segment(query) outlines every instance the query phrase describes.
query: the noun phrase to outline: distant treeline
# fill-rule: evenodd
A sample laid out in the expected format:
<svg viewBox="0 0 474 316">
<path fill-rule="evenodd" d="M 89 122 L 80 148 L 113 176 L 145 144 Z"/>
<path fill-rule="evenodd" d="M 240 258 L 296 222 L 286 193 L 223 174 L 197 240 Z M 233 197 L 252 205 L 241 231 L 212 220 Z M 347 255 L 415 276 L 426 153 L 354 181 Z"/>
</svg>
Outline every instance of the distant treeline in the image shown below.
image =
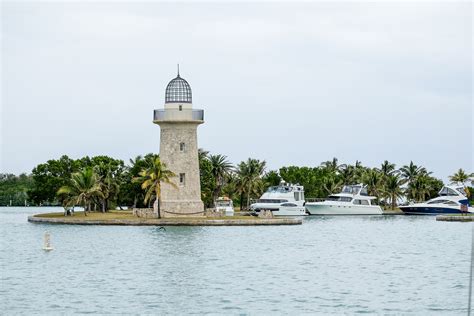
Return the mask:
<svg viewBox="0 0 474 316">
<path fill-rule="evenodd" d="M 380 203 L 395 207 L 400 200 L 421 201 L 435 197 L 444 184 L 423 167 L 412 162 L 399 168 L 385 160 L 377 169 L 364 166 L 358 161 L 354 164 L 340 164 L 336 158 L 313 167 L 301 167 L 293 166 L 283 167 L 278 170 L 266 170 L 266 161 L 250 158 L 234 166 L 228 161 L 226 156 L 199 150 L 202 199 L 207 207 L 211 207 L 217 198 L 224 195 L 234 200 L 234 204 L 245 208 L 249 206 L 251 200 L 259 197 L 267 187 L 277 185 L 282 181 L 304 185 L 306 197 L 314 197 L 323 198 L 340 190 L 344 184 L 353 184 L 362 183 L 367 185 L 369 194 L 378 197 Z M 98 181 L 107 182 L 107 209 L 119 206 L 144 207 L 144 192 L 138 182 L 132 179 L 139 177 L 140 172 L 148 167 L 157 155 L 148 154 L 131 159 L 127 162 L 106 156 L 85 157 L 78 159 L 72 159 L 65 155 L 56 160 L 50 160 L 35 167 L 29 175 L 0 174 L 0 206 L 49 205 L 62 205 L 61 196 L 57 194 L 60 188 L 69 184 L 72 175 L 86 168 L 92 168 L 97 176 Z M 472 185 L 472 175 L 460 169 L 449 178 L 452 183 Z"/>
</svg>

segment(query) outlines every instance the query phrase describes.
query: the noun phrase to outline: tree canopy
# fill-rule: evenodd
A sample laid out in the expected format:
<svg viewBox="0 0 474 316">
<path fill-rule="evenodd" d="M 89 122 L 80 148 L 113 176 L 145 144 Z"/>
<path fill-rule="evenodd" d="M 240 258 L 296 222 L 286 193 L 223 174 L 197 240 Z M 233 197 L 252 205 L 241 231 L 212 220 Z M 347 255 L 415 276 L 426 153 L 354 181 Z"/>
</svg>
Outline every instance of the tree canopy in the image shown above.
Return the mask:
<svg viewBox="0 0 474 316">
<path fill-rule="evenodd" d="M 284 166 L 276 170 L 266 170 L 266 161 L 250 158 L 233 166 L 223 154 L 212 154 L 200 148 L 199 155 L 201 197 L 206 207 L 212 207 L 218 197 L 224 195 L 234 200 L 234 205 L 247 208 L 253 199 L 259 198 L 266 188 L 277 185 L 282 181 L 304 186 L 306 198 L 323 198 L 340 190 L 343 185 L 362 183 L 366 185 L 370 194 L 376 196 L 381 203 L 395 207 L 400 200 L 420 201 L 435 197 L 443 185 L 442 181 L 432 176 L 428 170 L 412 161 L 400 167 L 386 160 L 377 168 L 365 167 L 359 160 L 352 164 L 341 163 L 335 158 L 313 166 Z M 132 179 L 145 177 L 144 170 L 151 171 L 148 175 L 151 181 L 153 167 L 159 159 L 158 155 L 149 153 L 143 156 L 139 155 L 127 162 L 104 155 L 74 159 L 64 155 L 57 159 L 52 159 L 35 167 L 30 175 L 24 174 L 17 176 L 10 174 L 0 174 L 0 205 L 64 205 L 72 198 L 66 194 L 57 194 L 60 189 L 71 185 L 71 181 L 86 170 L 93 173 L 100 194 L 93 194 L 88 201 L 104 211 L 118 206 L 145 207 L 156 192 L 156 181 L 144 190 L 141 183 Z M 459 185 L 472 184 L 473 174 L 460 169 L 449 178 L 451 183 Z"/>
</svg>

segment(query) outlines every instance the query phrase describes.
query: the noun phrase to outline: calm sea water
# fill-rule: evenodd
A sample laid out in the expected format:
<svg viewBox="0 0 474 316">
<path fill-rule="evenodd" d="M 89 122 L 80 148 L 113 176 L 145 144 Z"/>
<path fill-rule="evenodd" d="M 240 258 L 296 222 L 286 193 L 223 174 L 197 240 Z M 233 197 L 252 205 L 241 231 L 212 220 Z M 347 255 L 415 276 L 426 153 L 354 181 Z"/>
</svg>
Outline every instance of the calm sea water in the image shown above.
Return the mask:
<svg viewBox="0 0 474 316">
<path fill-rule="evenodd" d="M 433 217 L 409 217 L 405 216 L 305 218 L 303 226 L 245 227 L 170 227 L 165 231 L 152 227 L 62 226 L 27 223 L 27 215 L 52 210 L 44 208 L 0 208 L 1 247 L 0 258 L 1 265 L 0 306 L 4 314 L 60 314 L 83 313 L 116 314 L 305 314 L 414 314 L 465 315 L 467 311 L 472 223 L 436 222 Z M 47 253 L 42 250 L 42 237 L 47 229 L 50 233 L 55 251 Z"/>
</svg>

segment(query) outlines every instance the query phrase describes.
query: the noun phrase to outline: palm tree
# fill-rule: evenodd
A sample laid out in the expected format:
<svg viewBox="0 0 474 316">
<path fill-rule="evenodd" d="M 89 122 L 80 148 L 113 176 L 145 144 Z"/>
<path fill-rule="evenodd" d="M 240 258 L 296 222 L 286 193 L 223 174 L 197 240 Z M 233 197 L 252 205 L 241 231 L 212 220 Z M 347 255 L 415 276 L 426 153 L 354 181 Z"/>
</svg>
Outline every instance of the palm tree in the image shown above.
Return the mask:
<svg viewBox="0 0 474 316">
<path fill-rule="evenodd" d="M 418 202 L 425 201 L 428 196 L 429 198 L 431 188 L 430 186 L 431 182 L 429 176 L 423 174 L 418 176 L 410 183 L 409 184 L 407 189 L 408 193 L 407 195 L 408 197 L 413 199 Z"/>
<path fill-rule="evenodd" d="M 384 177 L 385 178 L 394 173 L 395 169 L 395 164 L 391 163 L 387 160 L 385 160 L 381 165 L 380 171 L 381 171 Z"/>
<path fill-rule="evenodd" d="M 115 196 L 116 196 L 120 189 L 120 186 L 117 180 L 113 175 L 110 169 L 108 169 L 105 176 L 99 179 L 100 188 L 102 195 L 101 203 L 102 205 L 102 212 L 105 213 L 108 209 L 109 204 L 109 200 Z"/>
<path fill-rule="evenodd" d="M 354 180 L 357 184 L 358 183 L 362 182 L 362 178 L 364 173 L 366 172 L 366 168 L 362 166 L 362 165 L 361 161 L 356 160 L 354 167 Z"/>
<path fill-rule="evenodd" d="M 386 196 L 390 201 L 391 205 L 391 209 L 394 210 L 396 205 L 396 201 L 403 196 L 403 191 L 401 187 L 403 185 L 404 181 L 398 174 L 392 174 L 387 177 L 385 181 L 384 192 Z"/>
<path fill-rule="evenodd" d="M 363 176 L 363 183 L 368 186 L 367 187 L 368 194 L 377 197 L 377 201 L 383 190 L 383 178 L 381 172 L 380 172 L 376 169 L 368 169 L 366 173 Z"/>
<path fill-rule="evenodd" d="M 409 183 L 413 182 L 416 177 L 421 174 L 428 174 L 428 173 L 425 168 L 421 167 L 419 167 L 412 162 L 411 160 L 409 165 L 406 165 L 400 168 L 400 171 L 403 178 Z"/>
<path fill-rule="evenodd" d="M 238 178 L 236 173 L 234 172 L 229 172 L 226 176 L 225 184 L 223 188 L 222 189 L 222 193 L 229 198 L 233 200 L 235 198 L 235 194 L 238 193 L 237 182 L 238 184 Z"/>
<path fill-rule="evenodd" d="M 344 167 L 345 166 L 344 164 L 338 165 L 338 160 L 335 156 L 331 161 L 328 161 L 321 163 L 321 167 L 322 166 L 327 169 L 333 172 L 336 172 L 340 170 L 340 168 Z"/>
<path fill-rule="evenodd" d="M 264 173 L 265 169 L 266 162 L 255 159 L 250 158 L 245 162 L 239 163 L 237 170 L 237 174 L 238 178 L 237 183 L 238 192 L 240 193 L 240 203 L 242 209 L 243 197 L 245 193 L 247 200 L 247 210 L 250 205 L 250 200 L 251 196 L 256 196 L 260 195 L 263 190 L 263 184 L 262 177 Z"/>
<path fill-rule="evenodd" d="M 144 198 L 144 192 L 141 187 L 141 183 L 133 180 L 140 176 L 140 172 L 145 168 L 152 165 L 154 160 L 160 155 L 150 153 L 144 156 L 139 155 L 134 159 L 130 159 L 130 166 L 128 167 L 127 178 L 125 181 L 125 185 L 122 185 L 122 189 L 127 192 L 131 198 L 132 202 L 133 208 L 137 207 L 137 205 L 141 205 Z"/>
<path fill-rule="evenodd" d="M 215 184 L 213 192 L 213 206 L 215 206 L 215 203 L 220 194 L 225 183 L 226 177 L 231 171 L 233 167 L 231 163 L 227 161 L 227 157 L 223 155 L 217 154 L 208 156 L 208 160 L 210 161 L 211 165 L 211 173 L 214 179 Z"/>
<path fill-rule="evenodd" d="M 103 197 L 100 185 L 99 178 L 95 172 L 92 168 L 88 167 L 76 173 L 73 173 L 70 180 L 68 184 L 63 186 L 58 190 L 57 194 L 60 195 L 66 196 L 65 203 L 73 205 L 80 205 L 84 207 L 84 215 L 87 216 L 87 212 L 91 210 L 91 203 L 94 197 Z"/>
<path fill-rule="evenodd" d="M 459 169 L 456 173 L 449 177 L 449 181 L 450 180 L 452 184 L 464 185 L 464 184 L 469 178 L 471 176 L 467 174 L 463 169 Z"/>
<path fill-rule="evenodd" d="M 210 151 L 207 151 L 201 148 L 199 148 L 198 151 L 198 158 L 200 162 L 203 158 L 204 159 L 208 158 L 209 152 Z"/>
<path fill-rule="evenodd" d="M 343 184 L 343 183 L 334 176 L 326 176 L 328 177 L 324 177 L 322 181 L 322 186 L 327 195 L 330 195 L 336 192 L 339 192 Z"/>
<path fill-rule="evenodd" d="M 354 181 L 355 171 L 354 167 L 350 165 L 343 165 L 339 170 L 339 174 L 342 180 L 343 184 L 353 184 Z"/>
<path fill-rule="evenodd" d="M 177 176 L 171 171 L 167 169 L 165 164 L 161 162 L 160 157 L 155 157 L 153 161 L 146 167 L 141 170 L 139 174 L 140 176 L 133 179 L 136 182 L 141 183 L 141 187 L 145 192 L 144 202 L 149 203 L 155 197 L 157 201 L 158 211 L 158 218 L 161 218 L 160 207 L 161 191 L 161 187 L 162 183 L 168 184 L 175 188 L 177 188 L 176 184 L 172 182 L 170 178 Z"/>
</svg>

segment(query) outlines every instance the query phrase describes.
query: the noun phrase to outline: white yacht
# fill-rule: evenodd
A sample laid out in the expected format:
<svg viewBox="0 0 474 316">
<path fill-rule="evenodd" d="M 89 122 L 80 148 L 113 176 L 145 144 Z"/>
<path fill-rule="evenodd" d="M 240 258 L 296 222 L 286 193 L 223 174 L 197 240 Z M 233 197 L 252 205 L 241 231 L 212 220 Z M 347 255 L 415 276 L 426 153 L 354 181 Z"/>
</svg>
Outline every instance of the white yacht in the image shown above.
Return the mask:
<svg viewBox="0 0 474 316">
<path fill-rule="evenodd" d="M 216 211 L 221 211 L 223 212 L 225 216 L 234 216 L 234 211 L 233 202 L 230 198 L 226 197 L 219 197 L 216 201 Z"/>
<path fill-rule="evenodd" d="M 470 213 L 474 213 L 474 208 L 469 205 L 469 201 L 464 187 L 460 186 L 460 187 L 445 186 L 439 191 L 439 196 L 425 202 L 404 206 L 400 206 L 400 208 L 405 214 L 414 215 L 426 215 L 449 214 L 456 214 L 469 212 Z"/>
<path fill-rule="evenodd" d="M 368 196 L 367 189 L 361 184 L 357 185 L 345 185 L 340 193 L 331 195 L 327 199 L 317 202 L 308 202 L 305 204 L 306 208 L 310 215 L 379 215 L 383 214 L 381 207 L 376 202 L 376 197 Z"/>
<path fill-rule="evenodd" d="M 269 187 L 265 193 L 254 203 L 250 206 L 250 210 L 257 213 L 261 210 L 271 210 L 274 216 L 302 216 L 306 215 L 304 192 L 304 187 L 298 184 L 293 184 L 282 182 L 277 186 Z"/>
</svg>

